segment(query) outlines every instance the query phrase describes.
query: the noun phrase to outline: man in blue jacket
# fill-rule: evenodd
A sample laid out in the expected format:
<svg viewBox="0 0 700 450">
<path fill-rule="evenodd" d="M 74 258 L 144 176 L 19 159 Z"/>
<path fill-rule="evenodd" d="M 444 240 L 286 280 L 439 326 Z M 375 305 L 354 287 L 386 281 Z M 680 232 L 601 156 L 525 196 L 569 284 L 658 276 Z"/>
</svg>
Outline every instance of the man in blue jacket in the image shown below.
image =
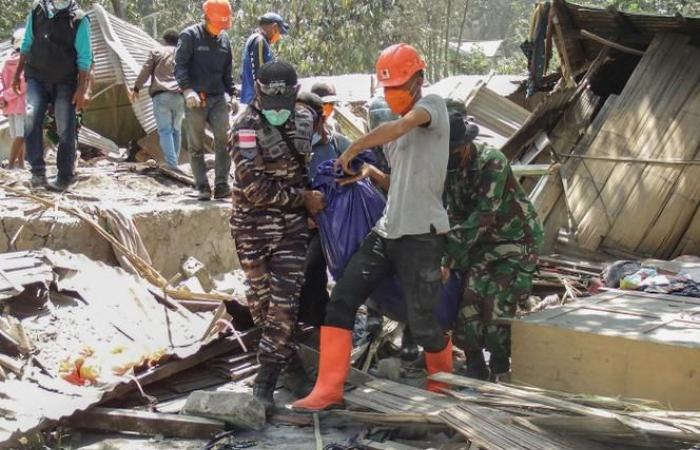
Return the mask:
<svg viewBox="0 0 700 450">
<path fill-rule="evenodd" d="M 27 80 L 27 109 L 25 133 L 26 145 L 26 158 L 31 166 L 33 187 L 46 187 L 51 190 L 62 191 L 68 188 L 73 181 L 76 152 L 76 112 L 82 109 L 87 101 L 93 55 L 90 39 L 90 20 L 74 0 L 36 0 L 28 17 L 19 64 L 12 84 L 15 91 L 19 91 L 22 72 Z M 55 181 L 46 183 L 46 166 L 44 158 L 43 126 L 49 103 L 53 105 L 59 139 L 57 154 L 58 175 Z"/>
<path fill-rule="evenodd" d="M 248 39 L 245 45 L 242 57 L 241 78 L 242 87 L 241 90 L 241 103 L 247 105 L 252 103 L 255 98 L 255 85 L 260 67 L 276 58 L 271 46 L 279 41 L 282 35 L 288 34 L 289 30 L 289 26 L 278 13 L 269 12 L 259 18 L 259 27 Z"/>
<path fill-rule="evenodd" d="M 204 150 L 205 129 L 207 123 L 211 126 L 214 136 L 215 168 L 215 181 L 214 198 L 228 198 L 231 194 L 229 179 L 231 158 L 227 150 L 228 133 L 230 129 L 229 118 L 230 114 L 229 103 L 234 93 L 234 87 L 232 73 L 232 53 L 228 36 L 225 30 L 231 29 L 232 11 L 229 0 L 208 0 L 203 4 L 204 22 L 188 27 L 181 33 L 175 57 L 175 75 L 186 102 L 186 119 L 187 145 L 199 200 L 204 201 L 210 200 L 212 195 L 204 159 Z"/>
</svg>

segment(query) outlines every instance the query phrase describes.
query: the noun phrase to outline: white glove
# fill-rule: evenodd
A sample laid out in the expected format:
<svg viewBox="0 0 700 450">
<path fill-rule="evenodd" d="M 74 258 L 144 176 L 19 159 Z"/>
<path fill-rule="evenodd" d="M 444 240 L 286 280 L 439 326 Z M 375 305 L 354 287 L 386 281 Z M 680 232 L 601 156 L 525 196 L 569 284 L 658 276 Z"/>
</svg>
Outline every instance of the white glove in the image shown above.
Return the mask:
<svg viewBox="0 0 700 450">
<path fill-rule="evenodd" d="M 201 100 L 199 96 L 196 92 L 191 89 L 187 89 L 183 93 L 185 97 L 186 106 L 191 109 L 196 108 L 201 108 Z"/>
</svg>

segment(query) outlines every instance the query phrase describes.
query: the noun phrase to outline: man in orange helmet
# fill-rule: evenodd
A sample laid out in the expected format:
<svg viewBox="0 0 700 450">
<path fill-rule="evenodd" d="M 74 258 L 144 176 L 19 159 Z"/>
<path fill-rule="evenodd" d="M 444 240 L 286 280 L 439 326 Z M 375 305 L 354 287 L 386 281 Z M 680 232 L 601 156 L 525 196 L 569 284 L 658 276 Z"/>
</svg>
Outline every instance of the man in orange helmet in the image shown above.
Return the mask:
<svg viewBox="0 0 700 450">
<path fill-rule="evenodd" d="M 229 0 L 206 0 L 203 4 L 204 18 L 203 23 L 191 26 L 182 31 L 175 55 L 175 76 L 186 102 L 187 147 L 199 200 L 208 201 L 212 196 L 211 188 L 207 177 L 207 170 L 204 159 L 206 123 L 210 125 L 214 135 L 215 174 L 214 198 L 221 199 L 230 197 L 231 193 L 229 178 L 231 159 L 227 146 L 229 128 L 229 102 L 234 94 L 234 87 L 232 73 L 232 51 L 226 30 L 230 29 L 232 24 L 232 10 Z"/>
<path fill-rule="evenodd" d="M 452 344 L 445 336 L 432 311 L 441 299 L 441 261 L 445 236 L 449 229 L 449 219 L 442 200 L 449 155 L 449 118 L 445 101 L 437 95 L 422 96 L 425 62 L 414 48 L 406 44 L 396 44 L 381 52 L 376 66 L 378 82 L 384 88 L 386 101 L 398 119 L 381 125 L 357 140 L 339 157 L 337 163 L 353 181 L 369 175 L 365 170 L 359 174 L 351 172 L 350 163 L 363 149 L 374 148 L 393 142 L 386 151 L 392 171 L 391 177 L 383 174 L 373 177 L 381 187 L 388 190 L 388 201 L 384 214 L 347 266 L 332 294 L 321 336 L 319 374 L 312 394 L 292 405 L 298 411 L 315 411 L 342 406 L 344 383 L 349 370 L 353 323 L 357 309 L 382 281 L 395 274 L 399 279 L 406 297 L 408 324 L 417 343 L 425 349 L 425 360 L 429 374 L 452 371 Z M 428 380 L 427 390 L 437 391 L 444 386 Z"/>
</svg>

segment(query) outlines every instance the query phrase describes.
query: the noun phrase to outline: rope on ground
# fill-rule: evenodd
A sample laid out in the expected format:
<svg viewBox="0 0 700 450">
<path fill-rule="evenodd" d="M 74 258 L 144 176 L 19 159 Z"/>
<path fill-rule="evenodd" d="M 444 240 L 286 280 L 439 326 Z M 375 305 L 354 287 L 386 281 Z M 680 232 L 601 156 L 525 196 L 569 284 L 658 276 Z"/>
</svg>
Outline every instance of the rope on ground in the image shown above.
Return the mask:
<svg viewBox="0 0 700 450">
<path fill-rule="evenodd" d="M 102 226 L 86 213 L 77 207 L 62 205 L 55 201 L 37 196 L 19 189 L 0 184 L 0 188 L 14 195 L 31 200 L 48 208 L 54 208 L 65 213 L 78 218 L 86 223 L 111 244 L 114 249 L 122 253 L 134 267 L 138 275 L 159 288 L 163 289 L 165 293 L 175 300 L 214 302 L 226 302 L 232 300 L 231 296 L 213 293 L 193 293 L 184 289 L 176 289 L 170 286 L 167 281 L 158 271 L 105 230 Z"/>
</svg>

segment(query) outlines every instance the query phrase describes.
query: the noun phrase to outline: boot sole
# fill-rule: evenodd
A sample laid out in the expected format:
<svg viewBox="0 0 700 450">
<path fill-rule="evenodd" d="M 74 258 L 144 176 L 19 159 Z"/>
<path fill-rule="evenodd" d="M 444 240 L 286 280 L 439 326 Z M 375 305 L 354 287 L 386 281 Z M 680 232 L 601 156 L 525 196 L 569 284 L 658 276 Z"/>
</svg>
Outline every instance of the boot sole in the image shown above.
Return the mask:
<svg viewBox="0 0 700 450">
<path fill-rule="evenodd" d="M 339 404 L 335 404 L 329 405 L 323 408 L 315 409 L 307 408 L 303 408 L 291 406 L 291 410 L 295 412 L 311 414 L 325 411 L 340 410 L 345 410 L 346 408 L 345 402 Z"/>
</svg>

